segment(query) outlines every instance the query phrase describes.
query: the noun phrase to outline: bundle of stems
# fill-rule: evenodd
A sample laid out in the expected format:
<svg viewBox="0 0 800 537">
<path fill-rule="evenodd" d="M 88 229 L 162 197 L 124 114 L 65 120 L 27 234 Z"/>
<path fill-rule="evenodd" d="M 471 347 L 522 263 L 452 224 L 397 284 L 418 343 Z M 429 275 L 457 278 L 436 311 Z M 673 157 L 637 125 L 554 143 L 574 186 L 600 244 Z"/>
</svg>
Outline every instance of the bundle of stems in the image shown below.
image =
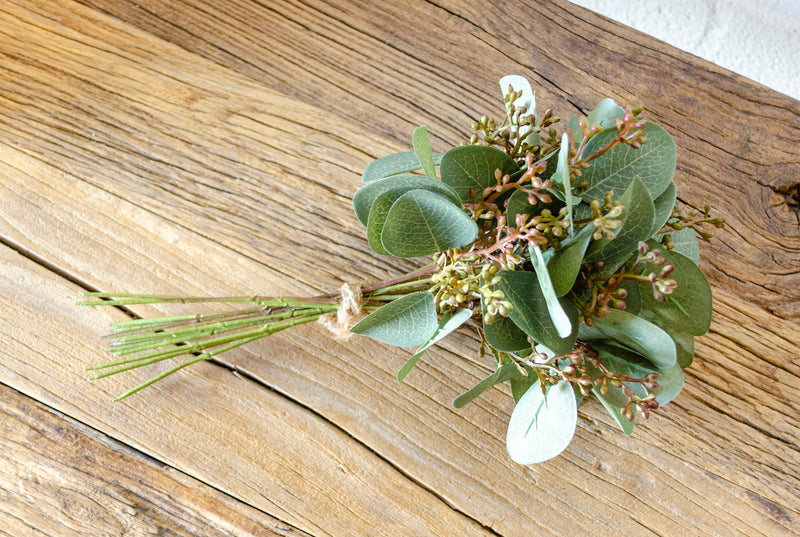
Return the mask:
<svg viewBox="0 0 800 537">
<path fill-rule="evenodd" d="M 83 306 L 117 306 L 122 307 L 149 304 L 227 304 L 246 305 L 250 307 L 230 311 L 134 319 L 110 324 L 110 333 L 104 338 L 112 340 L 107 350 L 117 359 L 88 367 L 88 371 L 100 371 L 90 378 L 94 380 L 134 369 L 185 356 L 189 358 L 156 375 L 116 397 L 115 401 L 121 400 L 194 363 L 212 359 L 217 355 L 256 340 L 305 323 L 323 321 L 338 337 L 348 337 L 350 324 L 359 317 L 410 293 L 429 289 L 435 266 L 429 266 L 395 279 L 357 288 L 346 285 L 336 292 L 310 297 L 272 297 L 259 295 L 219 297 L 91 292 L 82 293 L 89 299 L 76 303 Z"/>
</svg>

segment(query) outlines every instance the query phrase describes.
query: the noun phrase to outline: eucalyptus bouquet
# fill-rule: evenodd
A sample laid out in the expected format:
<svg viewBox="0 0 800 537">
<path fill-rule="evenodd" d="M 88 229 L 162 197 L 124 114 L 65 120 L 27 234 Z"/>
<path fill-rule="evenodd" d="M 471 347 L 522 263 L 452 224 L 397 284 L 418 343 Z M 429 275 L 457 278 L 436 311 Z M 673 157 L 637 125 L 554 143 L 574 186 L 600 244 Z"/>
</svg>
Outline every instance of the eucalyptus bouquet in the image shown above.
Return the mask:
<svg viewBox="0 0 800 537">
<path fill-rule="evenodd" d="M 367 166 L 353 201 L 356 216 L 365 227 L 369 245 L 378 255 L 430 259 L 431 263 L 414 272 L 372 285 L 346 285 L 336 292 L 305 298 L 251 296 L 207 298 L 202 297 L 89 293 L 84 305 L 126 305 L 163 302 L 244 304 L 242 310 L 126 321 L 112 325 L 114 361 L 93 367 L 100 377 L 182 356 L 188 358 L 118 397 L 123 398 L 188 365 L 299 324 L 322 321 L 338 338 L 358 334 L 395 346 L 418 348 L 397 375 L 401 382 L 427 349 L 467 322 L 475 326 L 481 342 L 480 355 L 489 357 L 494 371 L 452 403 L 460 408 L 494 385 L 508 382 L 516 405 L 508 425 L 507 446 L 512 459 L 524 465 L 544 461 L 564 451 L 575 432 L 578 406 L 585 397 L 595 396 L 628 436 L 639 413 L 642 417 L 673 399 L 683 387 L 683 369 L 693 361 L 693 338 L 708 331 L 711 319 L 711 289 L 699 267 L 698 237 L 709 240 L 703 225 L 722 226 L 722 221 L 705 212 L 684 214 L 676 207 L 676 146 L 671 136 L 657 124 L 641 120 L 641 109 L 627 110 L 606 98 L 584 119 L 571 118 L 560 136 L 555 128 L 561 121 L 550 111 L 537 113 L 533 91 L 524 77 L 510 76 L 501 79 L 506 112 L 500 121 L 484 116 L 473 124 L 471 142 L 440 154 L 431 152 L 426 126 L 413 131 L 413 150 L 379 158 Z"/>
</svg>

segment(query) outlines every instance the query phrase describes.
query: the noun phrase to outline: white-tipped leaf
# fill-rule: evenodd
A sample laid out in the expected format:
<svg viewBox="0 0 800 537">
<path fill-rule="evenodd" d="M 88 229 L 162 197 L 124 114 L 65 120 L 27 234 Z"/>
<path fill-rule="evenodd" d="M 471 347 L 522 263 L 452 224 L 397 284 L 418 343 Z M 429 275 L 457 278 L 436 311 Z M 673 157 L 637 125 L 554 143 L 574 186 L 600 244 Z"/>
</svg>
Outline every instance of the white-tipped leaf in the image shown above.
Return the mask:
<svg viewBox="0 0 800 537">
<path fill-rule="evenodd" d="M 500 83 L 501 91 L 504 96 L 508 93 L 509 86 L 515 91 L 521 92 L 521 96 L 512 103 L 515 107 L 519 108 L 524 106 L 527 110 L 526 115 L 521 117 L 532 116 L 535 118 L 536 109 L 535 94 L 532 90 L 529 81 L 520 75 L 506 75 L 500 79 Z M 519 135 L 524 136 L 531 130 L 531 126 L 524 126 Z M 527 143 L 534 143 L 534 140 L 529 139 Z"/>
<path fill-rule="evenodd" d="M 510 457 L 519 464 L 528 465 L 545 461 L 558 455 L 568 446 L 575 433 L 577 421 L 577 402 L 572 386 L 564 381 L 548 387 L 545 396 L 537 380 L 522 397 L 512 413 L 509 423 L 507 435 L 507 447 Z"/>
</svg>

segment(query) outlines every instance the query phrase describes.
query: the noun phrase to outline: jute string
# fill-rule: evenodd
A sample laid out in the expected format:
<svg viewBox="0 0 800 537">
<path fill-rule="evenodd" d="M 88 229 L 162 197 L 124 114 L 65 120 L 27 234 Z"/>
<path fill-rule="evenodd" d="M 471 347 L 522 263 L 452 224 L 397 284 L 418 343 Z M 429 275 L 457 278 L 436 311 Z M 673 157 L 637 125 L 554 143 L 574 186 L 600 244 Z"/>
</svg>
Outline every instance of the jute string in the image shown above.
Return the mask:
<svg viewBox="0 0 800 537">
<path fill-rule="evenodd" d="M 340 296 L 341 296 L 336 314 L 328 314 L 321 317 L 318 322 L 327 328 L 334 335 L 335 339 L 342 340 L 346 340 L 353 336 L 349 329 L 363 316 L 363 301 L 361 285 L 353 286 L 348 283 L 344 283 L 340 289 Z"/>
</svg>

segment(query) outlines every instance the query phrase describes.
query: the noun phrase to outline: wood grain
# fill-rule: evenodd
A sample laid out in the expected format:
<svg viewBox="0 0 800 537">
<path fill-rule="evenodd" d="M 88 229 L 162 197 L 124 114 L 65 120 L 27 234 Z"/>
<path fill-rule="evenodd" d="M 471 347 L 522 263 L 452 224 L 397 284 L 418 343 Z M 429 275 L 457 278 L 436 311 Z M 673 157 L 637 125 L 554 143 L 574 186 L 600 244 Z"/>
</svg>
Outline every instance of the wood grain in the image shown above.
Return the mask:
<svg viewBox="0 0 800 537">
<path fill-rule="evenodd" d="M 796 322 L 798 247 L 795 210 L 777 181 L 760 187 L 758 177 L 779 156 L 787 178 L 798 160 L 797 103 L 608 23 L 548 9 L 562 4 L 500 5 L 489 17 L 474 4 L 411 3 L 403 8 L 304 3 L 229 1 L 215 8 L 200 2 L 5 2 L 0 9 L 0 238 L 4 243 L 0 284 L 0 320 L 12 329 L 0 338 L 0 381 L 284 523 L 315 535 L 619 535 L 790 535 L 799 524 L 800 364 Z M 460 412 L 449 407 L 451 399 L 487 373 L 487 364 L 474 359 L 477 341 L 466 331 L 431 353 L 402 386 L 393 377 L 408 354 L 360 339 L 335 343 L 320 327 L 308 327 L 222 356 L 221 366 L 202 363 L 121 404 L 109 405 L 110 397 L 153 372 L 139 372 L 89 385 L 81 368 L 104 358 L 97 338 L 118 311 L 76 310 L 71 303 L 83 288 L 214 294 L 250 292 L 300 294 L 388 276 L 410 267 L 371 254 L 349 206 L 362 166 L 374 156 L 405 148 L 412 125 L 426 121 L 445 144 L 459 141 L 469 117 L 493 105 L 497 76 L 530 65 L 536 52 L 539 102 L 556 101 L 559 113 L 588 108 L 605 92 L 623 101 L 650 99 L 649 111 L 675 134 L 681 149 L 679 187 L 683 200 L 694 206 L 709 198 L 709 180 L 717 182 L 713 203 L 732 224 L 703 255 L 703 266 L 713 283 L 716 300 L 713 331 L 701 340 L 682 396 L 626 439 L 595 403 L 585 405 L 577 437 L 564 456 L 532 468 L 515 467 L 505 456 L 504 427 L 512 405 L 506 390 L 494 390 Z M 508 34 L 508 25 L 522 15 L 556 25 L 531 44 Z M 662 72 L 683 73 L 688 89 L 678 92 L 679 80 L 663 80 Z M 424 33 L 410 21 L 424 18 L 437 31 Z M 722 151 L 712 133 L 735 145 L 735 151 Z M 476 61 L 448 59 L 456 51 Z M 140 306 L 139 315 L 166 310 Z M 739 140 L 759 132 L 758 144 Z"/>
<path fill-rule="evenodd" d="M 95 535 L 105 537 L 113 535 L 236 536 L 253 535 L 280 536 L 306 535 L 172 468 L 166 467 L 114 440 L 42 405 L 5 386 L 0 385 L 0 412 L 2 427 L 0 438 L 0 535 L 17 536 L 29 535 L 67 537 Z"/>
</svg>

